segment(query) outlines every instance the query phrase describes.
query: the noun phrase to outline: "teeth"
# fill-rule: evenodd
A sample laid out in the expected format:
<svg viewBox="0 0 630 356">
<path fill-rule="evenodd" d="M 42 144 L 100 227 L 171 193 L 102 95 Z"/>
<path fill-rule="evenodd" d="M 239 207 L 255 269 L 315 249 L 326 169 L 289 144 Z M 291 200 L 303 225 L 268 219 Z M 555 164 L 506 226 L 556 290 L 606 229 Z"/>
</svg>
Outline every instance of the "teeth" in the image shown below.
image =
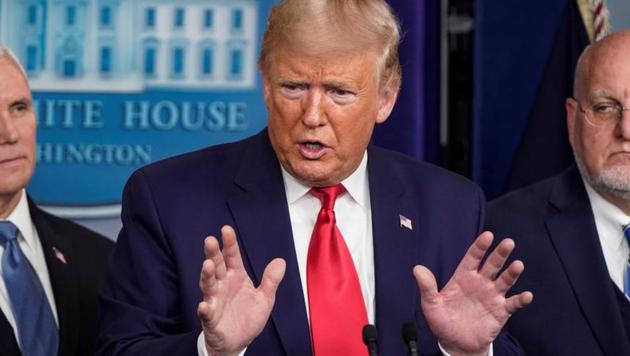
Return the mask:
<svg viewBox="0 0 630 356">
<path fill-rule="evenodd" d="M 321 144 L 317 143 L 305 143 L 305 146 L 309 149 L 319 149 L 321 146 Z"/>
</svg>

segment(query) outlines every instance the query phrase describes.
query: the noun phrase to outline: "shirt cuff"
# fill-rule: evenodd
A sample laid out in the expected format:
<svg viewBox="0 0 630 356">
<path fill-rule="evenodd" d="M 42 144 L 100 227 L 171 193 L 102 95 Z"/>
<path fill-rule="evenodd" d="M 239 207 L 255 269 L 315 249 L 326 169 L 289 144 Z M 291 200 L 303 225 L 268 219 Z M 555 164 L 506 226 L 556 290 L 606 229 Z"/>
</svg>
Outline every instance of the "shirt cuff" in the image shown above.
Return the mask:
<svg viewBox="0 0 630 356">
<path fill-rule="evenodd" d="M 206 351 L 205 345 L 205 341 L 203 333 L 203 330 L 199 335 L 198 339 L 197 340 L 197 345 L 198 355 L 201 356 L 208 356 L 207 349 Z"/>
<path fill-rule="evenodd" d="M 209 356 L 207 351 L 205 347 L 205 341 L 203 331 L 199 334 L 198 340 L 197 338 L 197 345 L 198 355 L 201 356 Z M 246 352 L 247 348 L 243 349 L 238 355 L 240 356 L 244 356 L 245 352 Z"/>
</svg>

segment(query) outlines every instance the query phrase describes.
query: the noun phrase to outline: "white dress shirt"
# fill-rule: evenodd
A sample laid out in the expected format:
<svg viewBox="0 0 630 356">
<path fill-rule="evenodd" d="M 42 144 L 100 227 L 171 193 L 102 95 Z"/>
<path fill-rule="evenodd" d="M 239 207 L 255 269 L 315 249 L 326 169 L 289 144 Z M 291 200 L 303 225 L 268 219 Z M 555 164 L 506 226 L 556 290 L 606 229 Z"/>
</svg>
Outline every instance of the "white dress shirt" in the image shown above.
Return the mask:
<svg viewBox="0 0 630 356">
<path fill-rule="evenodd" d="M 374 324 L 374 294 L 375 286 L 371 211 L 367 167 L 367 152 L 365 152 L 359 167 L 347 178 L 342 183 L 347 191 L 336 199 L 334 208 L 337 225 L 351 254 L 358 276 L 369 322 Z M 307 316 L 309 316 L 308 295 L 306 276 L 308 247 L 310 242 L 311 236 L 321 205 L 320 200 L 308 192 L 312 188 L 300 182 L 282 168 L 283 177 L 299 271 Z M 202 332 L 198 339 L 197 346 L 199 355 L 207 355 Z"/>
<path fill-rule="evenodd" d="M 371 210 L 367 168 L 367 153 L 363 157 L 358 169 L 342 182 L 347 192 L 337 198 L 334 208 L 337 225 L 352 257 L 358 276 L 361 287 L 369 323 L 374 323 L 374 296 L 375 284 Z M 296 253 L 307 314 L 309 316 L 307 281 L 307 261 L 308 249 L 311 237 L 318 214 L 321 208 L 320 200 L 308 192 L 312 188 L 300 182 L 283 169 L 283 175 Z"/>
<path fill-rule="evenodd" d="M 351 254 L 358 276 L 367 313 L 369 323 L 374 325 L 375 317 L 375 283 L 372 220 L 367 163 L 368 158 L 366 151 L 358 168 L 347 178 L 341 182 L 346 189 L 346 193 L 337 198 L 334 208 L 337 225 Z M 306 277 L 308 249 L 312 233 L 321 205 L 320 200 L 308 192 L 311 188 L 296 179 L 282 168 L 283 177 L 299 271 L 307 316 L 310 320 L 308 300 L 308 293 Z M 199 356 L 207 356 L 204 339 L 202 330 L 197 340 L 197 348 Z M 438 344 L 443 356 L 451 356 Z M 488 356 L 493 356 L 493 349 L 491 343 Z M 246 349 L 238 354 L 244 356 Z"/>
<path fill-rule="evenodd" d="M 18 243 L 23 252 L 38 276 L 46 295 L 56 323 L 58 324 L 58 319 L 54 297 L 43 250 L 37 231 L 31 219 L 26 193 L 22 190 L 20 199 L 16 207 L 6 219 L 14 224 L 18 230 Z M 19 340 L 18 332 L 10 301 L 4 281 L 4 277 L 1 262 L 0 264 L 0 309 L 12 327 L 17 340 Z M 4 252 L 4 247 L 0 244 L 0 257 Z"/>
<path fill-rule="evenodd" d="M 593 189 L 589 184 L 585 182 L 585 186 L 593 213 L 600 243 L 610 277 L 620 290 L 624 292 L 624 278 L 628 261 L 630 254 L 630 248 L 623 232 L 623 228 L 630 223 L 630 217 L 616 206 L 608 201 Z"/>
</svg>

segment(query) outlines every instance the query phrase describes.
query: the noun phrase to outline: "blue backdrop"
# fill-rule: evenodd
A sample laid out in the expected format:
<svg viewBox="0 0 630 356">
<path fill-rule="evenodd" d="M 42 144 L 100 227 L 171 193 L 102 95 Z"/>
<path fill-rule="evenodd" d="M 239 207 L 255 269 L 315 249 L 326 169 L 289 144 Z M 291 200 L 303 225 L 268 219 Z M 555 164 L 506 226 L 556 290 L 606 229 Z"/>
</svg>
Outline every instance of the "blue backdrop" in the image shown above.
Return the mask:
<svg viewBox="0 0 630 356">
<path fill-rule="evenodd" d="M 573 72 L 579 53 L 588 43 L 588 38 L 575 0 L 562 0 L 554 1 L 536 0 L 522 1 L 516 0 L 502 1 L 478 0 L 476 4 L 476 23 L 474 69 L 473 178 L 482 186 L 488 198 L 492 198 L 507 190 L 522 186 L 559 172 L 572 163 L 572 157 L 566 134 L 565 98 L 571 95 Z"/>
</svg>

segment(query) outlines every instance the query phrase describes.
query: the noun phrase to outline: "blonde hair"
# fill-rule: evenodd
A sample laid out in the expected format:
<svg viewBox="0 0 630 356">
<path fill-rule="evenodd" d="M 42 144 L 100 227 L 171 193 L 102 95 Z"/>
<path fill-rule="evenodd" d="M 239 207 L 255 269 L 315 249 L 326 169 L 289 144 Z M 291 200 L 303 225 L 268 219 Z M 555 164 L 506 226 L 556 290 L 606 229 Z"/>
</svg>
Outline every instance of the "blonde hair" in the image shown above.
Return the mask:
<svg viewBox="0 0 630 356">
<path fill-rule="evenodd" d="M 400 85 L 401 70 L 398 54 L 398 47 L 400 40 L 400 26 L 389 5 L 383 0 L 283 0 L 272 8 L 263 37 L 258 62 L 259 67 L 263 73 L 267 70 L 273 51 L 280 46 L 288 46 L 293 49 L 299 49 L 305 52 L 318 54 L 361 49 L 373 49 L 378 53 L 377 62 L 381 87 L 394 82 L 397 91 Z"/>
</svg>

